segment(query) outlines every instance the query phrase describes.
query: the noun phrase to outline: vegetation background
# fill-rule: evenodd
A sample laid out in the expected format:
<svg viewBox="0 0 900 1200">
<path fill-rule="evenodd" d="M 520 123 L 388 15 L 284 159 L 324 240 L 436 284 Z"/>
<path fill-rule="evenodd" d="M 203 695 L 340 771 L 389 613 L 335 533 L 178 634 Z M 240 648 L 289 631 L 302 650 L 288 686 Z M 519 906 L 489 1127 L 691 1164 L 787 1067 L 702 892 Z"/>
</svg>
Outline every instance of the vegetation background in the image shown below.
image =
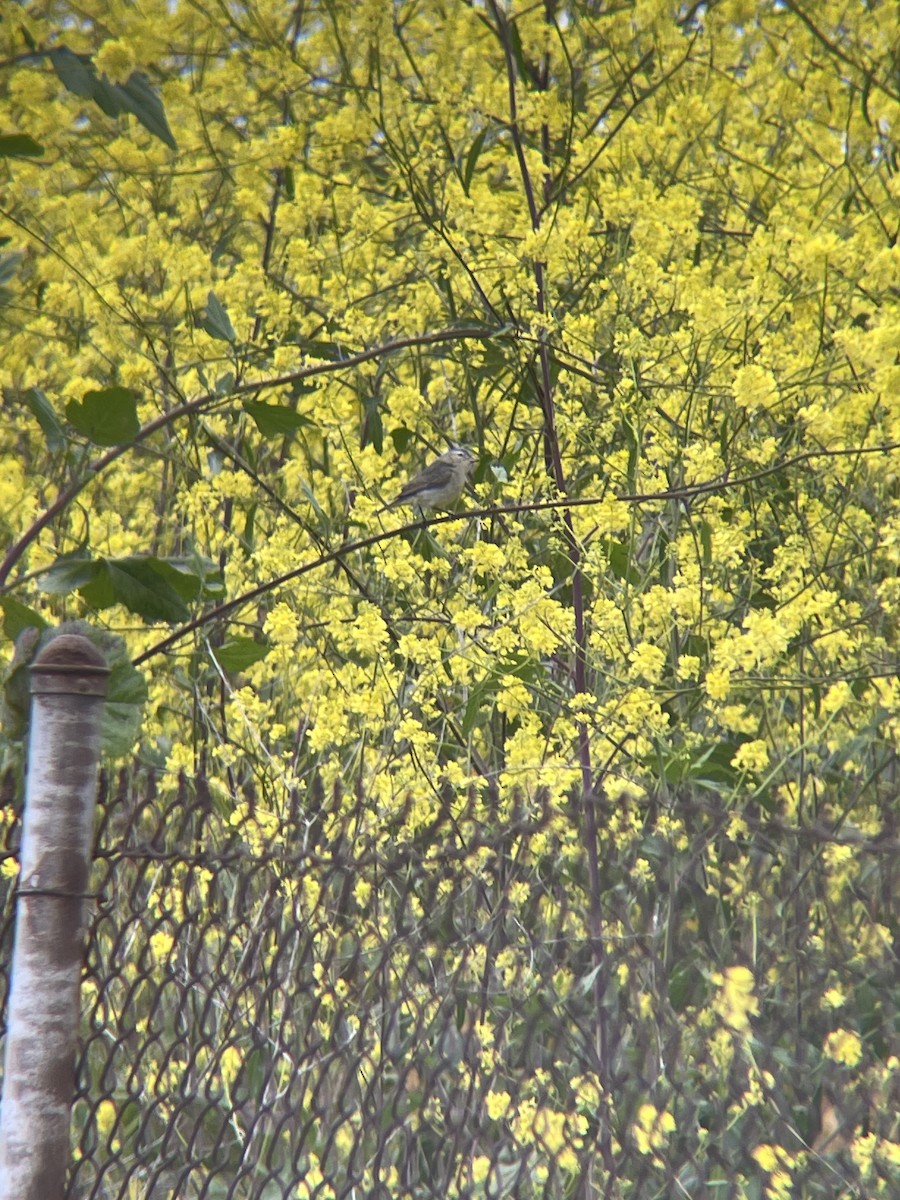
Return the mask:
<svg viewBox="0 0 900 1200">
<path fill-rule="evenodd" d="M 71 1194 L 82 1196 L 892 1196 L 900 1174 L 897 875 L 900 342 L 898 159 L 900 48 L 895 5 L 874 0 L 712 0 L 708 3 L 323 0 L 206 4 L 190 0 L 0 2 L 0 308 L 2 608 L 10 661 L 2 778 L 9 845 L 15 841 L 22 665 L 45 626 L 81 617 L 103 631 L 116 668 L 97 864 L 103 894 L 89 950 Z M 471 445 L 480 462 L 461 512 L 429 523 L 379 506 L 449 441 Z"/>
</svg>

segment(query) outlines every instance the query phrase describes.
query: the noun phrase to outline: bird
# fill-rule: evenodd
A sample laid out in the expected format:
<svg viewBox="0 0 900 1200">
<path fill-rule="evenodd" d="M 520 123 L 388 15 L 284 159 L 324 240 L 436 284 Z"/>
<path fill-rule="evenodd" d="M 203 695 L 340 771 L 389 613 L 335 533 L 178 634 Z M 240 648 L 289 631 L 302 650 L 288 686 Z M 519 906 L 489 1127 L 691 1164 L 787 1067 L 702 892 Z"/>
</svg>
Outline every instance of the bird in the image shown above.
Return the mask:
<svg viewBox="0 0 900 1200">
<path fill-rule="evenodd" d="M 404 485 L 395 499 L 381 508 L 379 512 L 403 504 L 415 505 L 421 509 L 447 509 L 452 507 L 459 498 L 475 465 L 476 457 L 470 449 L 456 445 L 443 453 Z"/>
</svg>

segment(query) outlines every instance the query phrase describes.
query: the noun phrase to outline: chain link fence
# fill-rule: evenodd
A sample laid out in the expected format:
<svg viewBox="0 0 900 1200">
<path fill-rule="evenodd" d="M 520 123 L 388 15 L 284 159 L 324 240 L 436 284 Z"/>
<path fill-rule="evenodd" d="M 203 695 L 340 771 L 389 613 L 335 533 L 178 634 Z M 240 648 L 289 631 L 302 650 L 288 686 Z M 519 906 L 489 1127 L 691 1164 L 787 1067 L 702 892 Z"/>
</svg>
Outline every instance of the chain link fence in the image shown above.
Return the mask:
<svg viewBox="0 0 900 1200">
<path fill-rule="evenodd" d="M 546 829 L 549 813 L 539 807 L 492 831 L 472 832 L 464 806 L 446 804 L 411 843 L 395 845 L 389 856 L 358 852 L 357 825 L 367 819 L 365 796 L 349 806 L 340 790 L 282 816 L 272 848 L 252 847 L 202 780 L 161 801 L 150 780 L 140 795 L 123 775 L 120 787 L 103 786 L 95 874 L 98 897 L 87 953 L 70 1196 L 88 1199 L 140 1196 L 221 1197 L 465 1195 L 492 1176 L 498 1189 L 530 1194 L 560 1172 L 553 1162 L 565 1146 L 574 1162 L 591 1159 L 586 1130 L 556 1123 L 524 1153 L 499 1108 L 526 1098 L 534 1112 L 567 1091 L 572 1061 L 593 1069 L 589 994 L 558 995 L 555 974 L 590 962 L 568 939 L 564 880 L 536 888 L 522 851 Z M 536 939 L 522 921 L 529 906 L 557 911 L 552 936 Z M 510 906 L 510 893 L 524 887 L 531 897 Z M 4 948 L 10 944 L 11 905 L 7 903 Z M 397 828 L 407 825 L 408 813 L 397 812 Z"/>
<path fill-rule="evenodd" d="M 694 809 L 688 850 L 665 842 L 663 813 L 648 813 L 647 836 L 604 864 L 605 955 L 601 990 L 590 937 L 579 806 L 541 794 L 503 814 L 492 791 L 442 791 L 417 826 L 412 799 L 387 815 L 367 796 L 319 783 L 275 815 L 246 787 L 234 803 L 202 775 L 172 791 L 159 790 L 152 774 L 129 772 L 102 780 L 93 887 L 98 892 L 87 950 L 68 1196 L 77 1200 L 396 1197 L 765 1196 L 758 1145 L 804 1146 L 798 1196 L 866 1195 L 843 1140 L 813 1152 L 823 1080 L 814 1067 L 827 1025 L 796 993 L 760 1008 L 746 996 L 746 1028 L 727 1005 L 729 962 L 738 962 L 749 933 L 736 912 L 723 923 L 720 899 L 704 884 L 704 847 L 725 834 L 729 812 Z M 773 957 L 796 954 L 799 989 L 812 996 L 827 983 L 829 968 L 800 937 L 818 850 L 796 846 L 810 868 L 785 911 L 784 944 L 770 948 Z M 896 1123 L 884 1094 L 878 1119 L 858 1074 L 837 1066 L 827 1095 L 840 1094 L 841 1120 L 887 1137 Z M 772 833 L 755 832 L 759 894 L 770 905 Z M 887 989 L 878 993 L 877 1034 L 886 1053 L 896 1034 L 896 1006 Z M 616 1075 L 601 1089 L 601 1025 Z M 13 904 L 6 894 L 2 962 L 9 962 Z M 651 841 L 656 856 L 652 881 L 639 877 Z M 370 836 L 376 821 L 397 832 L 393 841 Z M 765 983 L 762 947 L 754 976 Z M 876 1163 L 876 1180 L 889 1178 L 889 1167 Z M 749 1034 L 765 1020 L 764 1038 Z"/>
</svg>

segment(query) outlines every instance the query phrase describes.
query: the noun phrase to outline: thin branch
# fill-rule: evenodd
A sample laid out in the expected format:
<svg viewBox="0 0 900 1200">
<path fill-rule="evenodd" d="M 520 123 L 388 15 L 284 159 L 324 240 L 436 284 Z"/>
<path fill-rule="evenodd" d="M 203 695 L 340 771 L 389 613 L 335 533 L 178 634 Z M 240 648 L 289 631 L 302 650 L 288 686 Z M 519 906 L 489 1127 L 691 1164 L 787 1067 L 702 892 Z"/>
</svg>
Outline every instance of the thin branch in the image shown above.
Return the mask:
<svg viewBox="0 0 900 1200">
<path fill-rule="evenodd" d="M 254 395 L 266 390 L 286 387 L 315 376 L 351 368 L 378 357 L 413 347 L 463 339 L 487 340 L 500 330 L 460 328 L 398 339 L 336 361 L 316 364 L 285 375 L 241 384 L 234 387 L 225 396 L 209 393 L 171 409 L 151 421 L 140 430 L 131 441 L 115 446 L 89 464 L 87 471 L 61 491 L 54 502 L 44 511 L 9 550 L 0 565 L 0 590 L 4 587 L 11 571 L 25 550 L 68 504 L 87 487 L 98 474 L 134 447 L 141 444 L 161 429 L 184 417 L 204 412 L 242 397 Z"/>
</svg>

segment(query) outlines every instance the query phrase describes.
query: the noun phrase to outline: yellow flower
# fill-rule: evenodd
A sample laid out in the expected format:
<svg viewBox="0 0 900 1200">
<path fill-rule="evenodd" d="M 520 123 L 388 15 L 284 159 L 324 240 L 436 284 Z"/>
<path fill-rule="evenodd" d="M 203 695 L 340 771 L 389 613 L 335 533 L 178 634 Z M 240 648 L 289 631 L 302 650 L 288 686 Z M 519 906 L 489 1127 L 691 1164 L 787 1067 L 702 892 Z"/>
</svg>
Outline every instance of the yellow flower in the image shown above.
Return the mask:
<svg viewBox="0 0 900 1200">
<path fill-rule="evenodd" d="M 158 931 L 151 935 L 149 941 L 152 954 L 157 961 L 162 961 L 166 959 L 170 953 L 174 945 L 174 939 L 171 934 L 163 931 Z"/>
<path fill-rule="evenodd" d="M 638 1108 L 637 1119 L 633 1124 L 631 1132 L 638 1150 L 640 1154 L 651 1154 L 663 1148 L 667 1143 L 669 1134 L 674 1131 L 676 1124 L 674 1117 L 666 1111 L 660 1112 L 652 1103 L 645 1103 Z"/>
<path fill-rule="evenodd" d="M 133 50 L 128 43 L 120 39 L 111 39 L 104 42 L 95 55 L 94 64 L 98 72 L 105 75 L 113 84 L 126 82 L 133 72 L 136 64 Z"/>
<path fill-rule="evenodd" d="M 226 1047 L 221 1053 L 219 1059 L 220 1074 L 227 1088 L 233 1083 L 243 1062 L 242 1053 L 232 1044 Z"/>
<path fill-rule="evenodd" d="M 388 630 L 379 610 L 373 604 L 363 603 L 353 624 L 354 646 L 363 654 L 370 657 L 377 655 L 388 641 Z"/>
<path fill-rule="evenodd" d="M 706 672 L 705 683 L 705 689 L 711 700 L 722 700 L 726 698 L 729 692 L 731 684 L 731 674 L 729 670 L 722 668 L 712 668 Z"/>
<path fill-rule="evenodd" d="M 762 772 L 768 765 L 769 759 L 767 747 L 765 741 L 758 739 L 742 744 L 731 759 L 731 763 L 736 769 L 752 772 Z"/>
<path fill-rule="evenodd" d="M 777 1165 L 778 1160 L 775 1148 L 767 1144 L 760 1144 L 751 1151 L 751 1155 L 765 1172 L 772 1172 Z"/>
<path fill-rule="evenodd" d="M 491 1170 L 491 1161 L 487 1156 L 479 1155 L 472 1160 L 472 1181 L 477 1184 L 485 1182 Z"/>
<path fill-rule="evenodd" d="M 715 1009 L 730 1028 L 743 1033 L 749 1031 L 751 1017 L 759 1011 L 758 1001 L 753 993 L 754 985 L 754 976 L 747 967 L 739 966 L 728 967 L 723 973 L 713 975 L 713 982 L 718 985 L 719 991 L 714 1003 Z"/>
<path fill-rule="evenodd" d="M 826 1055 L 834 1061 L 852 1067 L 856 1066 L 862 1058 L 862 1043 L 857 1033 L 843 1029 L 838 1029 L 829 1034 L 825 1041 L 824 1051 Z"/>
<path fill-rule="evenodd" d="M 666 653 L 658 647 L 647 642 L 641 642 L 635 647 L 630 656 L 631 664 L 636 674 L 651 683 L 659 682 L 666 660 Z"/>
<path fill-rule="evenodd" d="M 498 1120 L 505 1116 L 511 1104 L 511 1097 L 507 1092 L 503 1091 L 499 1092 L 490 1090 L 485 1099 L 485 1104 L 489 1117 L 493 1120 Z"/>
<path fill-rule="evenodd" d="M 299 622 L 296 614 L 284 603 L 277 603 L 267 616 L 263 628 L 265 635 L 277 645 L 289 648 L 293 647 L 297 640 L 299 628 Z"/>
<path fill-rule="evenodd" d="M 110 1099 L 105 1099 L 97 1106 L 96 1113 L 96 1122 L 98 1130 L 102 1135 L 107 1135 L 113 1127 L 116 1117 L 116 1108 L 114 1103 Z"/>
<path fill-rule="evenodd" d="M 777 404 L 779 398 L 776 381 L 771 372 L 754 364 L 751 364 L 740 368 L 736 371 L 732 385 L 735 401 L 741 406 L 749 410 L 760 408 L 768 409 Z"/>
<path fill-rule="evenodd" d="M 840 988 L 835 986 L 827 990 L 822 997 L 821 1004 L 823 1008 L 837 1009 L 843 1006 L 846 1002 L 846 996 Z"/>
</svg>

